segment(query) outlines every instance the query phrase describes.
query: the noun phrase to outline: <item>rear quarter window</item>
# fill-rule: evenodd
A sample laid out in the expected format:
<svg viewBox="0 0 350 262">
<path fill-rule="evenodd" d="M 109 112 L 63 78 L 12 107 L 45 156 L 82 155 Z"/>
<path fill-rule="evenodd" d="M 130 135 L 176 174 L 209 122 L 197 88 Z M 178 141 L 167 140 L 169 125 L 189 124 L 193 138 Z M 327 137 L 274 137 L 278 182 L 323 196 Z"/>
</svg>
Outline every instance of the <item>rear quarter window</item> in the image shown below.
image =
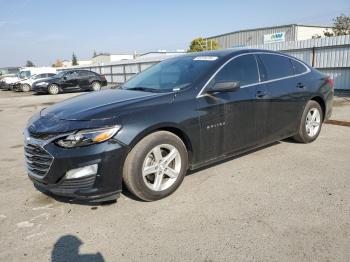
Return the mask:
<svg viewBox="0 0 350 262">
<path fill-rule="evenodd" d="M 291 62 L 294 70 L 295 75 L 296 74 L 301 74 L 306 72 L 307 70 L 306 66 L 305 66 L 301 63 L 293 59 L 290 59 Z"/>
<path fill-rule="evenodd" d="M 264 80 L 271 80 L 286 77 L 295 75 L 294 74 L 294 70 L 291 62 L 289 58 L 284 56 L 272 54 L 259 54 L 259 58 L 260 62 L 262 65 L 261 71 L 263 71 L 266 75 L 264 76 Z"/>
</svg>

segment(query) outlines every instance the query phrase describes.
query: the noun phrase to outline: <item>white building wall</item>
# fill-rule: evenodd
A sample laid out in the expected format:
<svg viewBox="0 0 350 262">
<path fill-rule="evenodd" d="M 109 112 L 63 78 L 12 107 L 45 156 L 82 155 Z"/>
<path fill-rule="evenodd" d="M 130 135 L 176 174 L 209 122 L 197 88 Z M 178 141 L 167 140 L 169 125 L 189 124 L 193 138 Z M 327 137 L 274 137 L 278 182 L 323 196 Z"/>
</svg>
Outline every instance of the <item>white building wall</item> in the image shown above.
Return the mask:
<svg viewBox="0 0 350 262">
<path fill-rule="evenodd" d="M 129 54 L 119 54 L 115 55 L 110 55 L 110 62 L 119 61 L 123 60 L 132 59 L 134 58 L 132 54 L 131 55 Z"/>
<path fill-rule="evenodd" d="M 90 65 L 91 63 L 91 61 L 89 60 L 78 60 L 78 64 L 81 65 Z"/>
<path fill-rule="evenodd" d="M 328 28 L 328 31 L 331 31 L 329 27 L 313 27 L 301 26 L 297 26 L 296 35 L 296 39 L 297 41 L 304 40 L 312 39 L 312 37 L 317 35 L 323 37 L 324 37 L 324 33 Z"/>
<path fill-rule="evenodd" d="M 91 62 L 94 64 L 104 64 L 112 62 L 115 62 L 123 60 L 133 59 L 133 55 L 127 54 L 114 54 L 110 55 L 99 55 L 92 58 Z"/>
</svg>

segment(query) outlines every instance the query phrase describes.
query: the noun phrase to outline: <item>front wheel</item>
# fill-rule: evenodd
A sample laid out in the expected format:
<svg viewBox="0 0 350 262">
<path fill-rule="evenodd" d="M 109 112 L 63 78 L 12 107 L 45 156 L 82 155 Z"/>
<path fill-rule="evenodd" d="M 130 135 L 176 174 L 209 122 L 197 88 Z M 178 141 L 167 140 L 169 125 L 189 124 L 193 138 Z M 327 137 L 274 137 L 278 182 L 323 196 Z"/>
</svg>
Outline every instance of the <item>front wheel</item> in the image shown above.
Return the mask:
<svg viewBox="0 0 350 262">
<path fill-rule="evenodd" d="M 59 93 L 59 89 L 58 85 L 54 84 L 50 84 L 52 85 L 49 85 L 48 89 L 48 93 L 52 95 L 55 95 Z"/>
<path fill-rule="evenodd" d="M 28 84 L 22 84 L 21 87 L 21 91 L 24 92 L 29 92 L 31 90 L 31 86 Z"/>
<path fill-rule="evenodd" d="M 187 171 L 188 165 L 188 155 L 186 147 L 180 138 L 170 132 L 164 131 L 158 131 L 147 136 L 140 141 L 130 152 L 127 157 L 124 165 L 123 176 L 124 181 L 129 191 L 139 198 L 146 201 L 154 201 L 165 197 L 173 193 L 179 186 L 182 182 Z"/>
<path fill-rule="evenodd" d="M 323 121 L 323 113 L 321 106 L 316 101 L 310 100 L 307 104 L 305 108 L 301 119 L 299 128 L 298 133 L 292 138 L 295 140 L 302 143 L 308 143 L 314 141 L 318 136 L 321 130 L 322 125 Z"/>
</svg>

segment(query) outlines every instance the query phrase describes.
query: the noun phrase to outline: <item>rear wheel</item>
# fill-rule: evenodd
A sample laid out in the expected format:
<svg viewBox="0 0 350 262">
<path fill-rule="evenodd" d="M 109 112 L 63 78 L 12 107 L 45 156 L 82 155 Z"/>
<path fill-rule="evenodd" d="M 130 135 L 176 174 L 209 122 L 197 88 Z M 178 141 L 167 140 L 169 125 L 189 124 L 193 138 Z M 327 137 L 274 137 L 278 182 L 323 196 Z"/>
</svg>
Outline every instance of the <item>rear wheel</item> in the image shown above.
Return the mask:
<svg viewBox="0 0 350 262">
<path fill-rule="evenodd" d="M 22 84 L 21 87 L 21 91 L 24 92 L 29 92 L 31 90 L 31 86 L 28 84 Z"/>
<path fill-rule="evenodd" d="M 318 136 L 321 130 L 323 119 L 323 115 L 321 106 L 315 101 L 311 100 L 307 103 L 307 104 L 304 110 L 300 123 L 298 134 L 293 137 L 296 141 L 303 143 L 308 143 L 314 141 Z"/>
<path fill-rule="evenodd" d="M 48 93 L 52 95 L 55 95 L 59 93 L 59 89 L 58 85 L 54 84 L 50 84 L 52 85 L 49 85 L 48 89 Z"/>
<path fill-rule="evenodd" d="M 123 179 L 129 191 L 139 198 L 146 201 L 154 201 L 165 197 L 173 193 L 179 186 L 182 182 L 186 173 L 188 165 L 188 154 L 185 146 L 180 138 L 170 132 L 164 131 L 160 131 L 151 134 L 142 139 L 129 153 L 125 162 L 123 173 Z"/>
<path fill-rule="evenodd" d="M 96 81 L 97 82 L 93 82 L 91 86 L 91 88 L 93 91 L 97 91 L 101 90 L 101 84 L 100 83 Z"/>
</svg>

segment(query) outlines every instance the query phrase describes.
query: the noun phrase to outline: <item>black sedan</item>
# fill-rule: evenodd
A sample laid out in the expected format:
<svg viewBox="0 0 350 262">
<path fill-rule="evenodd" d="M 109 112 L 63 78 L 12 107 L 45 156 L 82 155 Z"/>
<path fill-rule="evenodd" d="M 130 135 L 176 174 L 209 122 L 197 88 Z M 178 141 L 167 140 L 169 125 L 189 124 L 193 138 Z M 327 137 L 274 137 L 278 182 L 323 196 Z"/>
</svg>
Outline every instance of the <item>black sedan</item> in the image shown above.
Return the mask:
<svg viewBox="0 0 350 262">
<path fill-rule="evenodd" d="M 96 91 L 100 90 L 102 86 L 107 86 L 107 81 L 105 77 L 94 72 L 87 70 L 65 70 L 67 71 L 62 71 L 53 77 L 33 83 L 32 90 L 38 93 L 48 93 L 53 95 L 57 94 L 61 92 L 76 91 L 82 91 L 89 90 Z"/>
<path fill-rule="evenodd" d="M 330 117 L 332 111 L 333 81 L 328 77 L 297 59 L 283 54 L 263 50 L 241 49 L 187 54 L 189 55 L 168 59 L 144 71 L 127 82 L 120 89 L 108 90 L 76 97 L 57 104 L 41 111 L 30 119 L 25 130 L 25 155 L 29 177 L 38 189 L 56 194 L 94 201 L 114 200 L 121 193 L 123 181 L 131 193 L 144 200 L 153 201 L 166 197 L 177 189 L 183 180 L 188 169 L 195 169 L 285 138 L 292 137 L 303 144 L 314 141 L 319 135 L 323 121 Z"/>
</svg>

